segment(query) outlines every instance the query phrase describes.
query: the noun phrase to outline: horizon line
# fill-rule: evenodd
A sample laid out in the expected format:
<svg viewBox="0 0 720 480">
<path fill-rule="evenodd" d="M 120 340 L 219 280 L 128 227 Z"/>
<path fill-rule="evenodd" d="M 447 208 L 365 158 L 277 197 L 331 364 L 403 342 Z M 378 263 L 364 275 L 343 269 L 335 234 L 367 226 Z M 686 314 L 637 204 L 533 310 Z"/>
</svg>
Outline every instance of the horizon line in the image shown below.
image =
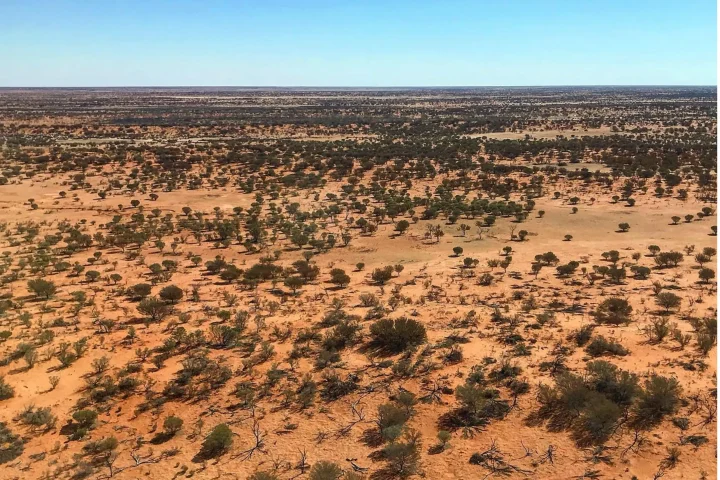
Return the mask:
<svg viewBox="0 0 720 480">
<path fill-rule="evenodd" d="M 113 88 L 119 89 L 142 88 L 172 89 L 193 88 L 212 88 L 216 89 L 223 88 L 266 89 L 398 89 L 460 89 L 483 88 L 615 88 L 634 87 L 638 88 L 657 87 L 674 87 L 678 88 L 687 87 L 712 87 L 717 88 L 717 84 L 555 84 L 535 85 L 529 84 L 527 85 L 381 85 L 377 86 L 363 85 L 234 85 L 73 85 L 59 86 L 55 85 L 45 86 L 0 86 L 1 90 L 20 89 L 90 89 Z"/>
</svg>

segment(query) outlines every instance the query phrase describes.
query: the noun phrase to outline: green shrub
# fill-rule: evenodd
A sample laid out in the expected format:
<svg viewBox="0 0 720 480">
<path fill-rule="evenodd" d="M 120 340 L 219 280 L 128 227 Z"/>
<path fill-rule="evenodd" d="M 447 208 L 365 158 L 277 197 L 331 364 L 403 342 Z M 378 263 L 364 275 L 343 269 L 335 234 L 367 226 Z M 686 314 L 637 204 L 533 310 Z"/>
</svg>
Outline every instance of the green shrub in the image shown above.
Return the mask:
<svg viewBox="0 0 720 480">
<path fill-rule="evenodd" d="M 639 395 L 638 401 L 634 409 L 634 424 L 646 428 L 657 424 L 667 415 L 674 413 L 677 409 L 680 403 L 681 387 L 676 379 L 653 374 L 650 379 L 645 382 L 644 388 Z"/>
<path fill-rule="evenodd" d="M 654 318 L 651 322 L 645 329 L 646 334 L 652 342 L 659 343 L 663 341 L 672 331 L 669 319 L 667 318 Z"/>
<path fill-rule="evenodd" d="M 149 297 L 142 300 L 137 307 L 138 312 L 148 317 L 153 321 L 157 321 L 161 320 L 171 312 L 171 308 L 163 301 L 155 297 Z"/>
<path fill-rule="evenodd" d="M 81 428 L 87 429 L 91 429 L 95 426 L 97 419 L 98 415 L 97 411 L 87 409 L 83 410 L 80 410 L 72 414 L 73 419 L 78 425 Z"/>
<path fill-rule="evenodd" d="M 4 377 L 0 375 L 0 400 L 8 399 L 13 397 L 15 393 L 14 388 L 6 382 Z"/>
<path fill-rule="evenodd" d="M 279 480 L 279 477 L 275 474 L 271 472 L 265 471 L 257 471 L 248 477 L 248 480 Z"/>
<path fill-rule="evenodd" d="M 360 332 L 362 328 L 356 320 L 343 320 L 330 331 L 326 334 L 322 344 L 324 349 L 332 351 L 340 351 L 357 342 Z"/>
<path fill-rule="evenodd" d="M 596 309 L 595 314 L 596 323 L 605 324 L 618 325 L 630 323 L 633 308 L 626 299 L 615 297 L 605 299 Z"/>
<path fill-rule="evenodd" d="M 331 274 L 330 282 L 341 287 L 347 286 L 350 282 L 350 278 L 343 269 L 337 268 L 331 269 L 330 276 Z"/>
<path fill-rule="evenodd" d="M 233 441 L 233 434 L 227 424 L 222 423 L 214 427 L 205 439 L 202 444 L 199 456 L 204 459 L 208 459 L 217 457 L 227 452 L 232 445 Z"/>
<path fill-rule="evenodd" d="M 33 279 L 28 281 L 28 287 L 37 297 L 41 297 L 47 299 L 51 298 L 57 291 L 56 285 L 51 281 L 40 278 L 37 279 Z"/>
<path fill-rule="evenodd" d="M 342 476 L 342 469 L 335 463 L 325 461 L 321 461 L 314 464 L 310 470 L 309 475 L 309 480 L 339 480 Z"/>
<path fill-rule="evenodd" d="M 506 401 L 500 399 L 498 390 L 487 388 L 469 378 L 465 384 L 458 386 L 455 390 L 455 396 L 461 406 L 458 409 L 449 413 L 440 424 L 446 424 L 450 427 L 467 426 L 480 426 L 488 422 L 489 419 L 496 418 L 500 418 L 508 411 L 509 407 Z"/>
<path fill-rule="evenodd" d="M 373 346 L 388 353 L 399 353 L 411 347 L 419 345 L 426 342 L 427 338 L 425 327 L 418 321 L 404 317 L 396 319 L 380 319 L 370 326 L 370 333 L 372 338 L 371 342 Z"/>
<path fill-rule="evenodd" d="M 629 268 L 633 273 L 635 279 L 642 280 L 647 279 L 651 273 L 651 269 L 647 267 L 639 265 L 634 265 Z"/>
<path fill-rule="evenodd" d="M 95 456 L 105 454 L 114 450 L 118 447 L 119 443 L 117 439 L 113 436 L 109 436 L 111 437 L 106 437 L 99 440 L 91 441 L 87 443 L 83 446 L 83 451 L 88 454 Z"/>
<path fill-rule="evenodd" d="M 364 307 L 374 307 L 380 305 L 380 299 L 375 295 L 371 293 L 364 293 L 359 296 L 360 304 Z"/>
<path fill-rule="evenodd" d="M 339 398 L 355 391 L 358 387 L 359 378 L 350 373 L 344 381 L 335 371 L 325 373 L 321 395 L 324 400 L 335 400 Z"/>
<path fill-rule="evenodd" d="M 53 415 L 49 407 L 36 408 L 33 406 L 29 406 L 19 414 L 18 419 L 22 424 L 37 428 L 42 428 L 48 430 L 54 427 L 57 421 L 57 417 Z"/>
<path fill-rule="evenodd" d="M 142 283 L 131 286 L 128 290 L 129 295 L 134 298 L 139 298 L 141 299 L 146 297 L 151 294 L 152 286 L 145 283 Z"/>
<path fill-rule="evenodd" d="M 595 328 L 591 325 L 586 325 L 571 334 L 570 339 L 573 339 L 579 347 L 585 346 L 592 336 L 593 329 Z"/>
<path fill-rule="evenodd" d="M 24 442 L 20 436 L 21 435 L 14 434 L 4 422 L 0 422 L 0 465 L 7 463 L 17 458 L 23 453 L 24 447 Z"/>
<path fill-rule="evenodd" d="M 393 266 L 387 266 L 383 268 L 378 268 L 373 271 L 371 275 L 372 280 L 379 285 L 383 285 L 389 281 L 392 277 L 394 270 Z"/>
<path fill-rule="evenodd" d="M 176 435 L 182 428 L 184 422 L 181 418 L 174 416 L 170 416 L 165 419 L 163 426 L 164 430 L 168 435 L 172 436 Z"/>
<path fill-rule="evenodd" d="M 378 407 L 378 418 L 376 422 L 380 430 L 382 436 L 387 440 L 390 440 L 385 436 L 388 429 L 395 427 L 403 427 L 410 418 L 410 412 L 406 409 L 391 403 L 383 404 Z"/>
<path fill-rule="evenodd" d="M 184 293 L 182 289 L 174 285 L 170 285 L 165 287 L 161 290 L 159 294 L 160 298 L 170 303 L 174 304 L 183 298 Z"/>
<path fill-rule="evenodd" d="M 538 417 L 549 419 L 553 428 L 571 430 L 578 445 L 603 444 L 616 429 L 627 408 L 636 400 L 641 390 L 635 375 L 620 369 L 605 361 L 596 361 L 587 363 L 587 375 L 583 377 L 569 372 L 564 372 L 557 376 L 554 388 L 541 384 L 538 397 L 541 407 Z"/>
<path fill-rule="evenodd" d="M 595 337 L 586 348 L 586 352 L 593 357 L 599 357 L 607 354 L 612 355 L 624 356 L 628 354 L 628 350 L 624 348 L 621 344 L 608 340 L 604 336 Z"/>
<path fill-rule="evenodd" d="M 395 227 L 395 231 L 399 232 L 401 235 L 409 228 L 410 224 L 407 220 L 401 220 L 396 223 Z"/>
<path fill-rule="evenodd" d="M 636 397 L 640 390 L 637 377 L 635 374 L 622 370 L 616 366 L 606 361 L 600 360 L 587 363 L 586 368 L 588 375 L 586 382 L 589 387 L 594 390 L 601 393 L 618 405 L 627 406 L 631 404 Z"/>
<path fill-rule="evenodd" d="M 591 443 L 593 444 L 604 443 L 614 431 L 617 423 L 622 414 L 621 408 L 616 404 L 602 395 L 596 393 L 590 397 L 584 406 L 577 425 L 575 434 L 580 443 Z"/>
<path fill-rule="evenodd" d="M 702 282 L 703 283 L 707 284 L 710 280 L 714 279 L 716 275 L 714 270 L 713 270 L 709 268 L 701 268 L 698 272 L 698 276 Z"/>
<path fill-rule="evenodd" d="M 656 301 L 657 305 L 665 309 L 666 312 L 669 312 L 673 308 L 679 307 L 682 299 L 677 295 L 671 292 L 660 292 L 656 297 Z"/>
<path fill-rule="evenodd" d="M 667 252 L 662 252 L 655 256 L 654 260 L 657 265 L 662 268 L 675 267 L 684 260 L 684 256 L 682 252 L 672 251 Z"/>
<path fill-rule="evenodd" d="M 387 470 L 390 475 L 403 478 L 412 476 L 418 473 L 420 469 L 420 454 L 421 442 L 419 433 L 408 429 L 404 435 L 402 440 L 393 442 L 385 446 L 382 451 L 383 455 L 387 462 Z"/>
</svg>

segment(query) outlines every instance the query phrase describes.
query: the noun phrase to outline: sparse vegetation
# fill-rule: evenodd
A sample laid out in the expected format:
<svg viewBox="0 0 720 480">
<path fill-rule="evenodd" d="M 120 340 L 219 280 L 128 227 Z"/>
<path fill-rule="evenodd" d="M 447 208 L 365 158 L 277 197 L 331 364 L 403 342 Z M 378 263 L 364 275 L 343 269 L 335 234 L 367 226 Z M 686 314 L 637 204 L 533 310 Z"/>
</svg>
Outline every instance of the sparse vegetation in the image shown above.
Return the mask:
<svg viewBox="0 0 720 480">
<path fill-rule="evenodd" d="M 713 357 L 717 342 L 716 227 L 716 94 L 707 87 L 588 89 L 465 89 L 373 91 L 146 90 L 3 91 L 0 100 L 0 192 L 7 201 L 0 218 L 0 460 L 9 477 L 65 479 L 139 477 L 203 478 L 221 471 L 256 480 L 302 477 L 318 480 L 427 477 L 654 477 L 647 464 L 686 478 L 713 467 L 716 417 Z M 523 442 L 510 446 L 506 431 Z"/>
</svg>

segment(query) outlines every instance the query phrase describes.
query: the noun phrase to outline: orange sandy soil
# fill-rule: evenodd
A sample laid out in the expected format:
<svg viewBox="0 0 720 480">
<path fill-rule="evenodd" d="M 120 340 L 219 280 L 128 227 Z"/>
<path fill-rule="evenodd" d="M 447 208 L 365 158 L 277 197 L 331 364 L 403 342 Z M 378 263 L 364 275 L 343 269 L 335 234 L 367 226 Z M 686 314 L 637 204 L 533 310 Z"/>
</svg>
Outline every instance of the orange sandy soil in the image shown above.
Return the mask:
<svg viewBox="0 0 720 480">
<path fill-rule="evenodd" d="M 575 215 L 567 203 L 547 196 L 537 199 L 534 213 L 518 228 L 531 232 L 525 242 L 510 242 L 511 220 L 502 218 L 479 240 L 473 220 L 458 220 L 473 227 L 463 238 L 454 226 L 444 226 L 446 234 L 436 243 L 424 239 L 425 221 L 412 225 L 406 235 L 394 237 L 392 224 L 384 223 L 373 237 L 354 234 L 351 244 L 313 258 L 321 268 L 320 280 L 286 302 L 267 321 L 266 332 L 276 325 L 290 324 L 294 332 L 319 320 L 335 297 L 346 300 L 346 310 L 362 316 L 368 310 L 357 305 L 359 293 L 372 292 L 387 300 L 392 287 L 411 282 L 401 290 L 414 304 L 399 306 L 392 316 L 413 315 L 427 326 L 430 344 L 454 332 L 448 322 L 475 309 L 480 325 L 469 334 L 461 364 L 441 367 L 427 378 L 445 380 L 450 387 L 462 384 L 470 368 L 489 356 L 500 360 L 508 349 L 493 338 L 497 328 L 488 320 L 495 305 L 508 305 L 516 288 L 533 293 L 542 305 L 554 297 L 584 305 L 584 314 L 558 313 L 556 325 L 524 332 L 533 354 L 513 359 L 531 385 L 531 393 L 522 396 L 506 418 L 494 421 L 469 439 L 455 431 L 446 452 L 430 455 L 427 450 L 436 443 L 437 418 L 456 404 L 453 394 L 443 395 L 441 404 L 418 404 L 410 425 L 420 431 L 424 439 L 422 469 L 426 478 L 484 478 L 488 471 L 467 462 L 472 453 L 486 450 L 493 440 L 512 463 L 530 472 L 511 474 L 510 478 L 576 478 L 593 469 L 607 479 L 653 478 L 669 447 L 680 445 L 681 432 L 667 420 L 649 433 L 641 450 L 620 454 L 632 441 L 631 433 L 611 438 L 612 464 L 589 462 L 589 452 L 576 447 L 568 432 L 549 432 L 545 426 L 530 426 L 526 420 L 538 407 L 535 395 L 539 383 L 553 384 L 550 374 L 539 371 L 538 363 L 551 359 L 553 347 L 575 329 L 593 321 L 588 312 L 610 294 L 628 297 L 634 306 L 634 323 L 624 327 L 597 326 L 595 333 L 620 341 L 632 354 L 608 360 L 643 377 L 652 372 L 679 378 L 685 397 L 715 388 L 716 349 L 702 359 L 707 365 L 706 371 L 687 371 L 677 362 L 700 358 L 693 344 L 680 351 L 670 339 L 652 345 L 642 331 L 656 310 L 650 284 L 656 280 L 677 286 L 683 315 L 715 315 L 716 287 L 697 285 L 697 266 L 690 256 L 678 268 L 654 271 L 649 279 L 610 286 L 597 282 L 591 287 L 576 274 L 572 281 L 556 278 L 553 267 L 544 268 L 535 280 L 529 269 L 535 255 L 552 250 L 563 263 L 585 257 L 588 269 L 603 262 L 600 253 L 616 248 L 629 263 L 632 252 L 642 252 L 641 265 L 654 266 L 646 247 L 657 243 L 665 252 L 696 244 L 696 251 L 716 243 L 710 233 L 715 217 L 671 226 L 670 216 L 698 212 L 705 204 L 638 194 L 635 208 L 611 203 L 610 193 L 561 185 L 565 198 L 576 195 L 582 199 Z M 162 408 L 135 415 L 134 409 L 144 398 L 138 394 L 118 402 L 100 418 L 89 439 L 113 435 L 120 441 L 114 479 L 245 478 L 253 471 L 279 466 L 280 478 L 296 478 L 299 450 L 307 449 L 308 463 L 329 459 L 348 469 L 350 458 L 373 471 L 383 465 L 368 457 L 377 449 L 362 442 L 363 431 L 373 429 L 376 407 L 401 388 L 422 394 L 418 379 L 398 380 L 370 366 L 366 356 L 355 349 L 343 353 L 344 370 L 363 370 L 363 385 L 374 384 L 371 393 L 355 393 L 328 404 L 318 398 L 314 407 L 302 412 L 280 408 L 280 395 L 261 400 L 255 415 L 266 436 L 265 449 L 245 461 L 239 453 L 253 445 L 249 412 L 231 408 L 237 401 L 231 392 L 237 379 L 232 379 L 208 400 L 196 403 L 167 402 Z M 33 324 L 71 315 L 64 308 L 72 290 L 93 290 L 94 306 L 82 310 L 78 327 L 56 328 L 55 343 L 90 336 L 88 353 L 67 369 L 59 370 L 57 359 L 42 360 L 29 371 L 21 360 L 0 368 L 0 373 L 16 390 L 15 397 L 0 403 L 0 420 L 8 422 L 27 439 L 24 455 L 0 468 L 0 479 L 62 478 L 85 441 L 70 442 L 59 431 L 83 395 L 84 381 L 94 359 L 109 354 L 112 373 L 136 358 L 135 349 L 155 346 L 166 337 L 167 322 L 146 327 L 137 323 L 138 339 L 132 346 L 125 343 L 125 327 L 104 335 L 96 334 L 91 312 L 129 324 L 138 316 L 134 304 L 112 294 L 113 288 L 100 281 L 93 288 L 63 273 L 50 276 L 60 287 L 55 299 L 46 303 L 57 311 L 44 314 L 27 293 L 25 280 L 12 284 L 14 298 L 27 298 L 25 309 L 33 313 Z M 121 202 L 129 212 L 130 197 L 109 196 L 105 201 L 78 190 L 78 201 L 58 197 L 64 178 L 42 178 L 0 188 L 0 221 L 10 223 L 70 220 L 103 223 L 111 219 Z M 146 244 L 143 251 L 147 265 L 168 257 L 181 264 L 170 283 L 186 287 L 199 284 L 203 304 L 224 308 L 221 290 L 231 290 L 240 296 L 239 307 L 247 305 L 254 295 L 202 275 L 203 267 L 193 268 L 186 256 L 190 251 L 207 261 L 219 254 L 241 266 L 253 265 L 259 256 L 249 256 L 239 244 L 218 251 L 208 241 L 199 246 L 192 237 L 173 255 Z M 163 192 L 155 203 L 138 196 L 146 207 L 178 214 L 184 204 L 210 215 L 216 205 L 229 215 L 233 206 L 249 206 L 254 197 L 230 189 Z M 665 471 L 664 479 L 716 478 L 716 424 L 698 426 L 703 417 L 695 413 L 688 434 L 705 434 L 710 441 L 699 448 L 682 444 L 679 465 Z M 220 422 L 227 422 L 236 434 L 232 451 L 215 461 L 193 463 L 204 435 Z M 156 459 L 163 450 L 179 449 L 174 456 L 135 467 L 130 454 L 141 440 L 149 441 L 169 414 L 184 418 L 183 431 L 162 445 L 141 444 L 137 452 Z M 52 408 L 59 425 L 47 433 L 35 434 L 12 421 L 19 411 L 28 405 Z M 102 257 L 114 263 L 128 286 L 145 280 L 147 268 L 125 260 L 119 250 L 106 250 Z M 494 269 L 497 282 L 488 287 L 477 285 L 476 276 L 489 270 L 485 260 L 499 257 L 505 245 L 513 246 L 513 261 L 507 273 Z M 179 369 L 182 356 L 174 356 L 159 372 L 147 361 L 143 374 L 156 382 L 158 390 Z M 383 289 L 368 283 L 373 268 L 400 263 L 406 268 Z M 176 310 L 191 313 L 188 329 L 208 328 L 213 318 L 185 297 Z M 463 246 L 463 255 L 480 259 L 475 278 L 461 280 L 456 276 L 462 259 L 452 256 L 453 246 Z M 329 266 L 342 267 L 352 276 L 349 288 L 326 291 Z M 292 339 L 275 345 L 275 358 L 256 367 L 252 376 L 260 383 L 271 362 L 282 362 L 292 347 Z M 359 405 L 366 417 L 343 436 L 337 431 L 354 420 L 350 405 L 362 396 Z M 234 371 L 242 371 L 242 359 L 231 350 L 212 350 L 212 358 L 223 356 Z M 0 347 L 3 356 L 12 350 L 20 337 L 32 334 L 15 324 L 12 338 Z M 569 367 L 581 373 L 586 353 L 579 347 L 568 359 Z M 415 303 L 427 293 L 426 281 L 444 291 L 438 300 Z M 286 249 L 279 260 L 284 266 L 301 257 L 298 250 Z M 260 288 L 261 303 L 276 299 L 265 283 Z M 555 448 L 554 463 L 539 461 L 550 445 Z M 307 358 L 297 365 L 297 377 L 313 368 Z M 692 329 L 676 312 L 671 318 L 684 332 Z M 60 376 L 56 390 L 49 391 L 48 375 Z M 302 193 L 290 200 L 310 205 L 313 200 Z M 620 221 L 632 225 L 628 233 L 616 233 Z M 68 260 L 84 262 L 93 249 Z M 40 207 L 31 211 L 25 201 L 33 197 Z M 107 477 L 108 469 L 101 469 L 93 478 Z M 354 264 L 365 262 L 365 271 L 355 271 Z M 89 177 L 94 186 L 104 182 L 100 177 Z M 204 419 L 201 432 L 195 431 L 197 419 Z M 283 238 L 271 251 L 288 245 Z M 114 268 L 109 264 L 98 267 L 104 273 Z M 546 210 L 545 218 L 536 218 L 537 210 Z M 563 241 L 564 234 L 572 234 L 572 241 Z M 16 246 L 1 248 L 16 253 Z M 327 230 L 339 232 L 331 223 Z"/>
</svg>

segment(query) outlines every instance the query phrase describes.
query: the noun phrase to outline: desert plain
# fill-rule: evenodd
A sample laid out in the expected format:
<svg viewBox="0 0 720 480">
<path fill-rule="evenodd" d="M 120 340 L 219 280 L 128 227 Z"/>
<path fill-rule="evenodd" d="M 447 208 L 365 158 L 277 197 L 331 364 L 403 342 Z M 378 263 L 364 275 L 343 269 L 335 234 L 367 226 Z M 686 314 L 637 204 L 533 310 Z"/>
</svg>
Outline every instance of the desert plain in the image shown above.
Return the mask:
<svg viewBox="0 0 720 480">
<path fill-rule="evenodd" d="M 715 87 L 577 88 L 507 89 L 0 89 L 0 479 L 386 479 L 397 478 L 716 479 L 717 197 L 717 115 Z"/>
</svg>

